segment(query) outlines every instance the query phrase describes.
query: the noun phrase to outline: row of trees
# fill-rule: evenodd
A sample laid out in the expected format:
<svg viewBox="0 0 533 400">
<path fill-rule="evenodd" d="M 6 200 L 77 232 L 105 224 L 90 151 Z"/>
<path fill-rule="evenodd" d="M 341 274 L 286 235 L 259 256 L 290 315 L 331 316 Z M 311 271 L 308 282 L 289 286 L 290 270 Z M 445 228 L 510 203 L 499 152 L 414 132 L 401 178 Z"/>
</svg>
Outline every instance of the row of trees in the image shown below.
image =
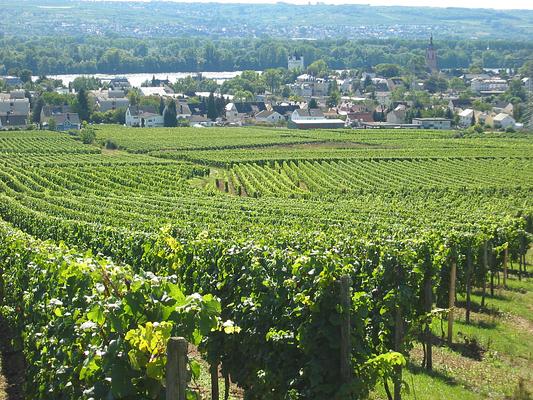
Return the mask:
<svg viewBox="0 0 533 400">
<path fill-rule="evenodd" d="M 0 74 L 29 70 L 39 74 L 83 73 L 178 72 L 244 70 L 261 70 L 286 66 L 288 55 L 295 51 L 303 55 L 308 65 L 318 60 L 323 60 L 333 69 L 354 68 L 366 68 L 381 64 L 397 64 L 415 72 L 425 66 L 424 55 L 427 42 L 419 40 L 335 40 L 299 41 L 279 39 L 222 39 L 214 41 L 200 38 L 183 39 L 122 39 L 98 37 L 87 39 L 72 37 L 53 38 L 39 38 L 23 41 L 19 38 L 0 38 Z M 465 68 L 474 65 L 491 68 L 517 68 L 531 58 L 533 46 L 529 41 L 505 41 L 471 40 L 436 42 L 440 68 Z M 395 74 L 393 70 L 383 72 Z"/>
</svg>

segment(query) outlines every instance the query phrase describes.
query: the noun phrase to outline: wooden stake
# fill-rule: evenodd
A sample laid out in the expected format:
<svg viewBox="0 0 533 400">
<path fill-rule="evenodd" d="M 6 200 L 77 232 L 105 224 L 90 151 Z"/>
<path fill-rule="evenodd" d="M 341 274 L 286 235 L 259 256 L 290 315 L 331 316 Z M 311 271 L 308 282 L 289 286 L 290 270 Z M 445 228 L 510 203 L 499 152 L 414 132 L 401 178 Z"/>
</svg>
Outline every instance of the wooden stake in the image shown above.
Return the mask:
<svg viewBox="0 0 533 400">
<path fill-rule="evenodd" d="M 432 281 L 430 272 L 426 272 L 426 275 L 424 279 L 424 298 L 425 312 L 430 313 L 432 309 Z M 432 370 L 432 333 L 429 324 L 425 329 L 425 345 L 426 351 L 425 366 L 427 370 Z"/>
<path fill-rule="evenodd" d="M 343 383 L 349 383 L 352 377 L 351 368 L 351 323 L 350 319 L 351 303 L 351 288 L 352 282 L 350 276 L 346 275 L 343 275 L 340 280 L 340 301 L 342 309 L 341 322 L 341 332 L 340 355 L 340 371 Z"/>
<path fill-rule="evenodd" d="M 481 307 L 485 307 L 486 289 L 486 275 L 488 267 L 488 242 L 487 240 L 484 244 L 483 251 L 483 268 L 482 273 L 483 279 L 482 290 Z"/>
<path fill-rule="evenodd" d="M 400 305 L 397 305 L 395 315 L 395 351 L 403 354 L 403 326 L 402 311 Z M 402 376 L 402 366 L 395 366 L 394 369 L 395 374 L 394 387 L 394 400 L 401 400 Z"/>
<path fill-rule="evenodd" d="M 470 247 L 467 251 L 467 257 L 466 284 L 466 323 L 468 324 L 470 323 L 471 301 L 471 290 L 472 284 L 471 286 L 472 268 L 472 250 Z"/>
<path fill-rule="evenodd" d="M 448 326 L 448 342 L 450 346 L 453 342 L 453 330 L 454 316 L 455 296 L 456 274 L 456 262 L 457 261 L 453 260 L 451 266 L 450 276 L 449 295 L 449 303 Z"/>
<path fill-rule="evenodd" d="M 508 248 L 506 247 L 504 251 L 504 255 L 503 266 L 504 270 L 503 271 L 503 285 L 505 289 L 508 286 L 506 285 L 508 270 Z"/>
<path fill-rule="evenodd" d="M 211 394 L 212 392 L 211 399 L 214 400 L 219 400 L 219 391 L 218 370 L 218 364 L 214 363 L 210 365 L 211 385 Z"/>
<path fill-rule="evenodd" d="M 186 400 L 187 376 L 187 362 L 188 344 L 185 338 L 181 337 L 173 337 L 169 339 L 167 346 L 166 382 L 166 400 Z"/>
</svg>

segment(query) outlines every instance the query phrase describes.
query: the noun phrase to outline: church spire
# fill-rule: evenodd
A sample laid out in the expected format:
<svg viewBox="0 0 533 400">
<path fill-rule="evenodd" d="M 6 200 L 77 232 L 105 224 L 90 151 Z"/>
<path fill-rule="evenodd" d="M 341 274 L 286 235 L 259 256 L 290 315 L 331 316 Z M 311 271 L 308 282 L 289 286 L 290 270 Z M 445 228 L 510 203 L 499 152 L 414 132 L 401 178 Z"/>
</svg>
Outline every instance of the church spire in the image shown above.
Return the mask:
<svg viewBox="0 0 533 400">
<path fill-rule="evenodd" d="M 435 72 L 438 71 L 437 60 L 437 53 L 434 47 L 433 42 L 433 36 L 431 32 L 428 46 L 426 50 L 426 65 L 431 72 Z"/>
</svg>

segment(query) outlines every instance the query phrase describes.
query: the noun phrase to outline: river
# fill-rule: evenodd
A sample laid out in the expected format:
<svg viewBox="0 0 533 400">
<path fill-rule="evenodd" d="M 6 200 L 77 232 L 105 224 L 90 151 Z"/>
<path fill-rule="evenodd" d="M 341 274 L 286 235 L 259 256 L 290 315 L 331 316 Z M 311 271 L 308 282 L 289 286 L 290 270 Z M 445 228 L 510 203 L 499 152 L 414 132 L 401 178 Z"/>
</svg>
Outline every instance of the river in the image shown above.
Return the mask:
<svg viewBox="0 0 533 400">
<path fill-rule="evenodd" d="M 156 79 L 167 79 L 173 83 L 178 79 L 196 75 L 196 73 L 190 72 L 171 72 L 169 73 L 145 73 L 123 74 L 75 74 L 53 75 L 46 75 L 50 78 L 62 80 L 64 85 L 67 86 L 77 77 L 84 76 L 90 76 L 105 80 L 109 80 L 117 76 L 126 77 L 132 86 L 136 87 L 140 87 L 142 83 L 147 80 L 151 80 L 154 75 Z M 224 72 L 200 72 L 204 78 L 213 79 L 219 84 L 223 83 L 225 80 L 233 78 L 243 72 L 241 71 L 228 71 Z M 35 76 L 31 78 L 35 80 L 39 78 Z"/>
</svg>

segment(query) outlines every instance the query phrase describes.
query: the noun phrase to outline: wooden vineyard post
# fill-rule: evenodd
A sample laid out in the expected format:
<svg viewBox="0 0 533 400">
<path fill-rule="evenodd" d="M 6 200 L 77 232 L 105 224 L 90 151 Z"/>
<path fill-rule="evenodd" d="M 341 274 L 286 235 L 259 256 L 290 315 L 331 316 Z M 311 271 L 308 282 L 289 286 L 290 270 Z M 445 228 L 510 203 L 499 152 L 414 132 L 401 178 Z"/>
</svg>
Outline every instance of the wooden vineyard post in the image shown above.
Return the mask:
<svg viewBox="0 0 533 400">
<path fill-rule="evenodd" d="M 213 362 L 210 366 L 211 384 L 211 394 L 212 392 L 211 399 L 214 400 L 219 400 L 219 391 L 218 370 L 218 364 Z"/>
<path fill-rule="evenodd" d="M 450 276 L 449 299 L 449 303 L 448 326 L 448 342 L 450 346 L 453 342 L 453 330 L 454 316 L 455 296 L 456 274 L 457 265 L 455 260 L 453 260 L 451 266 Z"/>
<path fill-rule="evenodd" d="M 486 275 L 488 267 L 488 241 L 485 241 L 483 249 L 483 261 L 482 278 L 483 276 L 482 292 L 481 307 L 485 307 L 486 289 Z"/>
<path fill-rule="evenodd" d="M 166 400 L 186 400 L 187 374 L 187 362 L 188 344 L 185 338 L 179 337 L 173 337 L 168 340 L 167 349 L 166 378 Z"/>
<path fill-rule="evenodd" d="M 467 325 L 470 323 L 471 301 L 471 292 L 472 284 L 471 286 L 472 272 L 472 250 L 470 247 L 467 251 L 467 255 L 466 260 L 467 264 L 466 277 L 466 315 L 465 317 Z"/>
<path fill-rule="evenodd" d="M 505 288 L 507 287 L 506 282 L 507 282 L 508 266 L 508 248 L 507 246 L 504 250 L 503 270 L 503 287 Z"/>
<path fill-rule="evenodd" d="M 230 378 L 228 373 L 224 373 L 224 400 L 228 400 L 229 399 L 230 389 Z"/>
<path fill-rule="evenodd" d="M 350 276 L 346 275 L 343 275 L 340 280 L 340 301 L 342 309 L 341 323 L 340 363 L 340 371 L 343 384 L 351 382 L 351 323 L 350 319 L 351 301 L 351 288 L 352 282 Z"/>
<path fill-rule="evenodd" d="M 395 324 L 394 347 L 396 352 L 403 353 L 403 345 L 402 347 L 403 339 L 403 326 L 402 311 L 399 303 L 395 311 Z M 394 369 L 395 374 L 394 389 L 394 400 L 401 400 L 402 376 L 402 366 L 395 366 Z"/>
<path fill-rule="evenodd" d="M 431 312 L 433 303 L 432 296 L 432 283 L 431 274 L 428 272 L 426 272 L 426 276 L 424 278 L 424 298 L 425 312 L 429 314 Z M 432 334 L 429 322 L 425 329 L 426 353 L 425 364 L 426 370 L 432 370 Z"/>
</svg>

